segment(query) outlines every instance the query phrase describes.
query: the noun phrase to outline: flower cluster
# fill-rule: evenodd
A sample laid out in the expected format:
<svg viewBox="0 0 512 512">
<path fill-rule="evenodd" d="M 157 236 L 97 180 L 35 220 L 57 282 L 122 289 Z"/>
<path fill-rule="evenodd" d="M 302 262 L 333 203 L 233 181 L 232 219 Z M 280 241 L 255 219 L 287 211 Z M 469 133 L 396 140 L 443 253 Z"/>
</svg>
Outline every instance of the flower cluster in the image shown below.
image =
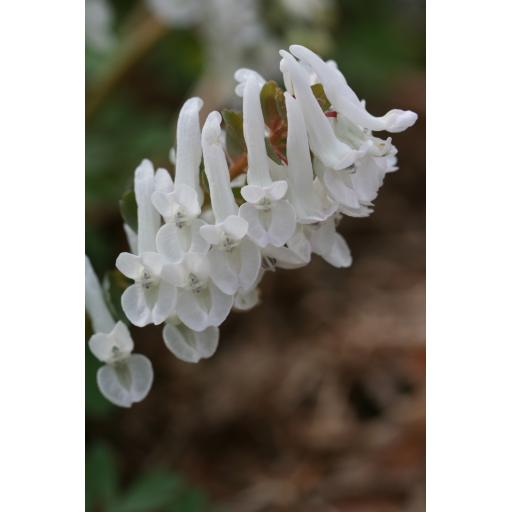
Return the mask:
<svg viewBox="0 0 512 512">
<path fill-rule="evenodd" d="M 371 116 L 333 62 L 326 62 L 305 47 L 292 45 L 289 52 L 282 50 L 280 66 L 286 88 L 284 92 L 252 70 L 240 69 L 235 74 L 237 94 L 242 97 L 243 107 L 239 137 L 243 151 L 235 160 L 232 149 L 232 131 L 219 112 L 210 112 L 201 130 L 199 118 L 203 100 L 194 97 L 185 102 L 178 116 L 174 179 L 163 167 L 155 171 L 151 162 L 145 159 L 135 171 L 134 190 L 137 209 L 137 232 L 125 225 L 131 252 L 121 252 L 116 261 L 117 269 L 134 282 L 122 293 L 121 304 L 126 317 L 134 326 L 163 325 L 163 337 L 167 348 L 183 361 L 196 362 L 213 354 L 218 346 L 219 327 L 232 309 L 248 310 L 258 303 L 258 286 L 265 272 L 277 268 L 297 268 L 308 264 L 315 253 L 335 267 L 349 267 L 352 261 L 348 245 L 336 229 L 342 216 L 365 217 L 372 213 L 374 201 L 386 174 L 396 170 L 396 149 L 390 140 L 374 136 L 373 131 L 401 132 L 415 123 L 417 116 L 412 111 L 391 110 L 382 117 Z M 116 395 L 122 382 L 118 368 L 126 368 L 125 374 L 141 372 L 142 356 L 131 355 L 133 344 L 126 327 L 106 317 L 89 343 L 93 353 L 106 364 L 98 378 L 100 388 L 106 396 L 119 405 L 130 405 L 148 391 L 152 379 L 146 380 L 144 390 L 125 388 L 125 395 Z M 271 107 L 264 103 L 268 89 L 274 90 Z M 143 381 L 132 377 L 131 383 Z M 269 109 L 274 117 L 269 120 Z"/>
</svg>

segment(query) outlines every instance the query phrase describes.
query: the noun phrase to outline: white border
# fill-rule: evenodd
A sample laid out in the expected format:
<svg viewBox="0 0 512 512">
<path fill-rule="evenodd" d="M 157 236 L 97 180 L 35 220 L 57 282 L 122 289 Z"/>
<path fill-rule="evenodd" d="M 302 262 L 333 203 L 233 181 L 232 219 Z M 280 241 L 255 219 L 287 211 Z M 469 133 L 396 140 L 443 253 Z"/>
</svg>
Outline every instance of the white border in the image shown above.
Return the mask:
<svg viewBox="0 0 512 512">
<path fill-rule="evenodd" d="M 511 249 L 510 196 L 512 189 L 512 172 L 509 155 L 512 83 L 510 78 L 512 19 L 510 3 L 491 0 L 486 2 L 466 1 L 438 2 L 431 0 L 427 8 L 427 349 L 427 509 L 433 512 L 448 511 L 512 511 L 511 394 L 512 390 L 511 279 L 512 254 Z"/>
<path fill-rule="evenodd" d="M 61 0 L 52 2 L 3 2 L 0 11 L 0 63 L 1 182 L 0 217 L 1 221 L 2 315 L 0 388 L 2 396 L 0 409 L 2 488 L 0 495 L 0 510 L 13 511 L 47 510 L 68 512 L 82 510 L 84 505 L 84 485 L 83 448 L 84 444 L 83 279 L 84 223 L 84 2 Z"/>
</svg>

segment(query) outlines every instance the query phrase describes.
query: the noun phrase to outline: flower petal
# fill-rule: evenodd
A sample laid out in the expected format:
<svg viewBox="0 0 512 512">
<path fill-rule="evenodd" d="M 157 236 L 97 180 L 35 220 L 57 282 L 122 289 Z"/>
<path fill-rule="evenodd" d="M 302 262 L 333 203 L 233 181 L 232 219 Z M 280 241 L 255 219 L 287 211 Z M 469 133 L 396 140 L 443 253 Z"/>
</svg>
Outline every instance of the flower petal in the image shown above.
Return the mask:
<svg viewBox="0 0 512 512">
<path fill-rule="evenodd" d="M 141 259 L 141 257 L 127 252 L 123 252 L 118 255 L 116 262 L 116 268 L 123 274 L 127 277 L 134 280 L 138 279 L 142 273 L 144 269 Z"/>
<path fill-rule="evenodd" d="M 138 234 L 138 253 L 141 254 L 146 251 L 155 251 L 155 240 L 156 234 L 160 226 L 160 217 L 151 200 L 154 189 L 154 171 L 153 164 L 148 160 L 144 160 L 135 171 L 134 184 L 135 195 L 137 206 Z"/>
<path fill-rule="evenodd" d="M 247 234 L 248 228 L 248 224 L 246 220 L 241 217 L 237 215 L 231 215 L 225 219 L 222 225 L 225 232 L 232 238 L 236 240 L 240 240 Z"/>
<path fill-rule="evenodd" d="M 143 327 L 151 323 L 151 312 L 149 308 L 141 285 L 136 283 L 128 287 L 123 293 L 121 297 L 121 304 L 124 312 L 131 323 L 136 326 Z"/>
<path fill-rule="evenodd" d="M 162 168 L 158 168 L 155 174 L 154 186 L 155 190 L 161 192 L 166 193 L 171 193 L 174 187 L 173 181 L 169 173 L 166 169 Z"/>
<path fill-rule="evenodd" d="M 256 204 L 260 202 L 265 196 L 265 189 L 259 186 L 251 185 L 247 185 L 241 188 L 241 193 L 242 197 L 249 203 Z"/>
<path fill-rule="evenodd" d="M 198 294 L 186 289 L 179 289 L 176 307 L 176 313 L 180 320 L 187 326 L 193 330 L 197 331 L 201 331 L 205 329 L 209 326 L 209 311 L 202 307 L 202 304 L 199 302 L 201 298 Z"/>
<path fill-rule="evenodd" d="M 215 225 L 205 224 L 200 229 L 200 234 L 205 241 L 212 245 L 217 245 L 222 241 L 223 231 L 219 225 Z"/>
<path fill-rule="evenodd" d="M 114 321 L 105 301 L 102 288 L 91 264 L 89 258 L 85 255 L 85 305 L 87 313 L 89 314 L 94 332 L 99 332 L 108 333 L 114 328 Z"/>
<path fill-rule="evenodd" d="M 288 189 L 288 182 L 285 180 L 279 180 L 272 183 L 266 190 L 266 196 L 273 201 L 281 200 L 285 196 Z"/>
<path fill-rule="evenodd" d="M 249 185 L 255 185 L 263 187 L 271 184 L 271 180 L 268 162 L 268 157 L 265 142 L 265 127 L 260 98 L 260 92 L 262 84 L 254 74 L 250 74 L 247 79 L 243 93 L 243 133 L 247 148 L 248 169 L 247 174 L 247 180 Z"/>
<path fill-rule="evenodd" d="M 196 332 L 191 330 L 183 324 L 177 326 L 170 324 L 166 324 L 163 331 L 163 335 L 164 341 L 168 349 L 180 360 L 191 363 L 197 363 L 200 359 L 211 357 L 215 352 L 217 348 L 219 339 L 219 331 L 217 327 L 210 327 L 200 332 Z"/>
<path fill-rule="evenodd" d="M 211 307 L 208 320 L 209 324 L 207 325 L 218 326 L 227 318 L 233 304 L 233 296 L 224 293 L 214 284 L 210 282 L 210 293 Z"/>
<path fill-rule="evenodd" d="M 123 407 L 129 407 L 134 403 L 141 401 L 146 397 L 151 387 L 153 380 L 153 371 L 151 363 L 147 357 L 139 354 L 135 354 L 113 365 L 107 365 L 103 366 L 98 370 L 97 377 L 97 383 L 102 394 L 109 400 L 116 405 Z"/>
<path fill-rule="evenodd" d="M 211 202 L 215 217 L 217 223 L 224 221 L 229 215 L 236 215 L 238 210 L 230 184 L 230 176 L 222 141 L 221 137 L 222 133 L 220 125 L 222 120 L 221 116 L 217 111 L 213 111 L 208 116 L 203 127 L 202 136 L 202 145 L 204 158 L 205 172 L 208 180 Z"/>
<path fill-rule="evenodd" d="M 259 304 L 259 288 L 254 288 L 246 292 L 241 291 L 236 294 L 234 300 L 234 308 L 240 311 L 247 311 Z"/>
<path fill-rule="evenodd" d="M 238 270 L 231 265 L 231 260 L 226 252 L 218 249 L 212 249 L 208 255 L 210 266 L 210 276 L 214 283 L 226 294 L 234 294 L 237 290 L 239 286 Z M 233 251 L 237 251 L 238 247 L 233 250 Z"/>
<path fill-rule="evenodd" d="M 271 244 L 277 247 L 284 245 L 288 241 L 295 231 L 296 227 L 296 219 L 295 212 L 291 204 L 285 200 L 274 202 L 271 207 L 272 217 L 268 233 L 269 240 Z"/>
<path fill-rule="evenodd" d="M 176 287 L 161 280 L 158 290 L 157 299 L 152 311 L 152 320 L 155 325 L 158 325 L 162 323 L 170 317 L 174 311 L 176 305 L 177 295 Z"/>
<path fill-rule="evenodd" d="M 248 80 L 251 76 L 255 78 L 258 84 L 262 87 L 266 81 L 260 74 L 255 71 L 251 69 L 245 68 L 239 68 L 234 74 L 234 78 L 238 83 L 235 88 L 235 92 L 239 97 L 243 97 L 246 84 Z"/>
<path fill-rule="evenodd" d="M 261 251 L 252 241 L 245 239 L 239 244 L 238 248 L 240 255 L 240 260 L 241 266 L 239 274 L 239 284 L 242 290 L 250 290 L 254 285 L 258 277 L 261 266 Z"/>
<path fill-rule="evenodd" d="M 350 249 L 344 238 L 340 234 L 336 233 L 333 243 L 329 252 L 322 257 L 329 263 L 334 266 L 338 268 L 344 267 L 350 267 L 352 263 L 352 258 Z"/>
<path fill-rule="evenodd" d="M 267 246 L 269 242 L 267 232 L 260 217 L 260 211 L 256 207 L 249 203 L 244 203 L 240 208 L 239 215 L 248 222 L 248 235 L 258 246 L 263 247 Z"/>
<path fill-rule="evenodd" d="M 203 101 L 199 97 L 194 97 L 187 100 L 182 107 L 178 117 L 176 137 L 176 161 L 175 182 L 176 186 L 182 185 L 186 185 L 195 191 L 198 203 L 202 205 L 202 191 L 199 182 L 199 169 L 202 156 L 201 145 L 201 137 L 199 121 L 199 112 L 203 105 Z"/>
</svg>

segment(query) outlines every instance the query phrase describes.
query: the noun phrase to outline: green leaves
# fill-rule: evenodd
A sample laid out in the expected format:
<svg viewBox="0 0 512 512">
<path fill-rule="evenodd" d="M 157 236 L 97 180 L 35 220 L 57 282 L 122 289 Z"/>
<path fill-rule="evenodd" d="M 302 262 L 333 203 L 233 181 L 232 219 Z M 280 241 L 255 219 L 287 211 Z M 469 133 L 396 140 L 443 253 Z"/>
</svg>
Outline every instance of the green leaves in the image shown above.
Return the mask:
<svg viewBox="0 0 512 512">
<path fill-rule="evenodd" d="M 118 471 L 113 453 L 109 447 L 103 444 L 97 444 L 87 453 L 85 467 L 86 486 L 85 487 L 86 511 L 93 511 L 99 504 L 109 507 L 113 502 L 118 491 L 119 479 Z"/>
<path fill-rule="evenodd" d="M 123 195 L 119 202 L 121 215 L 126 224 L 127 224 L 137 233 L 137 206 L 135 196 L 135 192 L 132 190 L 127 190 Z"/>
<path fill-rule="evenodd" d="M 125 290 L 130 284 L 130 282 L 122 273 L 117 270 L 111 270 L 106 273 L 103 279 L 103 289 L 106 302 L 114 318 L 123 320 L 125 323 L 129 323 L 123 311 L 121 304 L 121 296 Z"/>
<path fill-rule="evenodd" d="M 260 93 L 260 99 L 265 123 L 272 131 L 281 124 L 287 122 L 284 94 L 283 90 L 279 87 L 275 81 L 269 81 L 264 84 Z"/>
<path fill-rule="evenodd" d="M 222 110 L 222 116 L 225 124 L 226 140 L 226 148 L 231 161 L 235 161 L 245 154 L 247 150 L 243 134 L 243 118 L 241 113 L 239 112 L 228 110 Z"/>
<path fill-rule="evenodd" d="M 112 451 L 107 445 L 100 443 L 93 446 L 86 454 L 86 512 L 100 511 L 105 512 L 207 512 L 212 510 L 205 495 L 199 490 L 190 486 L 177 474 L 164 469 L 155 469 L 142 474 L 125 490 L 120 487 L 120 479 L 119 468 Z"/>
<path fill-rule="evenodd" d="M 324 112 L 330 109 L 331 108 L 331 104 L 327 97 L 326 97 L 324 89 L 322 84 L 318 83 L 319 84 L 315 84 L 311 87 L 312 91 L 320 106 Z"/>
<path fill-rule="evenodd" d="M 120 498 L 117 503 L 110 508 L 108 512 L 146 512 L 164 510 L 169 510 L 168 506 L 176 499 L 179 494 L 182 483 L 180 478 L 163 470 L 156 470 L 146 474 L 140 479 L 134 483 L 132 487 Z"/>
</svg>

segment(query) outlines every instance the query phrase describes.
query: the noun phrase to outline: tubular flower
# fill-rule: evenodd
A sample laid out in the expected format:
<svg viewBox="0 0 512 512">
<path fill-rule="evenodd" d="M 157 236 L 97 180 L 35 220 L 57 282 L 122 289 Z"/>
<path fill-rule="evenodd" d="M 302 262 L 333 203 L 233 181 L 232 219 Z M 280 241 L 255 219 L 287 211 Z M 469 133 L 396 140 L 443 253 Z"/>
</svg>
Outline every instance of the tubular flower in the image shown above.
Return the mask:
<svg viewBox="0 0 512 512">
<path fill-rule="evenodd" d="M 199 169 L 201 161 L 201 149 L 199 119 L 199 112 L 204 104 L 200 98 L 191 98 L 185 102 L 179 114 L 177 128 L 176 161 L 176 170 L 174 186 L 171 184 L 170 190 L 156 190 L 152 196 L 153 205 L 168 223 L 174 223 L 178 229 L 189 226 L 191 222 L 200 215 L 203 198 L 203 193 L 199 183 Z"/>
<path fill-rule="evenodd" d="M 273 181 L 270 173 L 267 153 L 265 143 L 265 129 L 263 115 L 260 102 L 260 95 L 261 85 L 259 79 L 249 72 L 243 92 L 243 132 L 247 148 L 248 169 L 247 174 L 247 185 L 241 189 L 242 196 L 247 202 L 240 207 L 240 215 L 249 223 L 248 235 L 260 248 L 268 245 L 281 246 L 285 244 L 295 230 L 296 215 L 292 205 L 284 198 L 288 189 L 288 184 L 286 180 Z"/>
<path fill-rule="evenodd" d="M 90 317 L 94 332 L 89 341 L 89 347 L 94 356 L 105 364 L 98 369 L 97 376 L 98 388 L 105 397 L 116 405 L 123 407 L 129 407 L 134 403 L 141 401 L 146 397 L 151 387 L 153 379 L 153 372 L 151 363 L 148 358 L 140 354 L 132 354 L 134 344 L 127 326 L 121 321 L 115 323 L 106 305 L 100 284 L 87 256 L 85 256 L 85 299 L 86 309 Z"/>
<path fill-rule="evenodd" d="M 414 123 L 417 115 L 409 111 L 392 110 L 380 118 L 372 116 L 350 88 L 334 63 L 325 62 L 308 49 L 295 45 L 279 54 L 286 92 L 251 69 L 241 68 L 235 74 L 237 95 L 242 96 L 242 114 L 230 111 L 209 113 L 202 129 L 198 118 L 203 101 L 195 97 L 185 102 L 178 116 L 174 180 L 166 169 L 154 170 L 152 163 L 145 159 L 134 172 L 135 205 L 123 203 L 124 228 L 131 253 L 121 252 L 116 261 L 117 270 L 134 281 L 121 295 L 120 305 L 130 322 L 140 328 L 148 324 L 163 325 L 163 344 L 181 361 L 192 363 L 211 357 L 219 345 L 219 328 L 231 310 L 246 311 L 256 306 L 260 298 L 258 287 L 266 272 L 279 268 L 294 269 L 307 265 L 315 254 L 337 268 L 351 266 L 352 258 L 348 244 L 337 229 L 343 216 L 364 217 L 372 213 L 377 195 L 386 175 L 397 170 L 397 151 L 390 138 L 377 138 L 371 130 L 402 131 Z M 152 381 L 152 366 L 144 356 L 133 354 L 133 343 L 126 325 L 113 319 L 105 304 L 102 290 L 90 266 L 86 261 L 86 305 L 95 333 L 89 343 L 90 351 L 105 364 L 98 373 L 98 383 L 103 394 L 117 405 L 128 406 L 146 396 Z M 136 208 L 137 226 L 127 217 L 129 205 Z"/>
<path fill-rule="evenodd" d="M 248 222 L 238 215 L 239 208 L 235 201 L 229 179 L 229 172 L 224 152 L 221 143 L 221 115 L 217 112 L 212 112 L 208 117 L 203 128 L 202 142 L 205 166 L 205 170 L 208 180 L 213 213 L 216 223 L 212 225 L 205 225 L 200 228 L 201 236 L 213 247 L 209 253 L 210 272 L 213 282 L 226 294 L 235 294 L 238 290 L 247 291 L 253 286 L 258 276 L 261 263 L 261 254 L 257 246 L 247 237 L 248 229 Z"/>
<path fill-rule="evenodd" d="M 291 53 L 302 62 L 311 68 L 323 86 L 327 97 L 338 112 L 342 112 L 350 121 L 364 128 L 376 131 L 401 132 L 413 125 L 417 119 L 417 114 L 411 111 L 406 111 L 395 109 L 391 110 L 382 117 L 376 117 L 368 113 L 364 105 L 350 87 L 342 73 L 334 66 L 328 64 L 312 51 L 300 45 L 291 45 L 290 49 Z"/>
</svg>

